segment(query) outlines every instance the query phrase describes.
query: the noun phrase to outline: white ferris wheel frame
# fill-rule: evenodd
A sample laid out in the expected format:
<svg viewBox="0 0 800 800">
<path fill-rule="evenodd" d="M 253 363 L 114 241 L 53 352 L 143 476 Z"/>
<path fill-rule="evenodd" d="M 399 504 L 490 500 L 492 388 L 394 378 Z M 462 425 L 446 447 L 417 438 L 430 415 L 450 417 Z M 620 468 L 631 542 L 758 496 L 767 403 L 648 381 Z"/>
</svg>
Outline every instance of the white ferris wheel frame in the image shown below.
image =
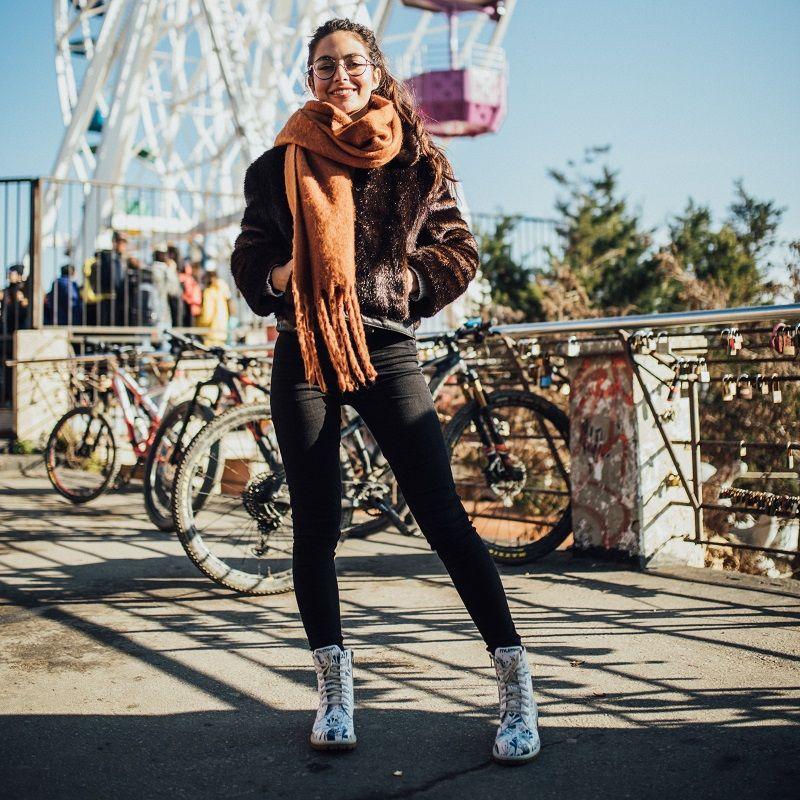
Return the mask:
<svg viewBox="0 0 800 800">
<path fill-rule="evenodd" d="M 426 11 L 399 11 L 415 24 L 393 31 L 389 21 L 398 14 L 399 0 L 54 0 L 55 66 L 61 112 L 65 130 L 51 173 L 55 179 L 45 199 L 44 231 L 52 225 L 58 202 L 58 180 L 85 181 L 86 207 L 101 207 L 101 213 L 111 202 L 107 187 L 129 183 L 159 186 L 177 226 L 190 233 L 199 220 L 184 200 L 189 194 L 215 195 L 218 199 L 210 219 L 203 220 L 203 231 L 219 229 L 238 222 L 241 209 L 241 184 L 246 166 L 271 145 L 282 122 L 311 96 L 304 87 L 306 44 L 313 29 L 331 16 L 348 16 L 373 28 L 398 78 L 408 77 L 427 42 L 446 42 L 452 30 L 442 16 Z M 460 15 L 456 45 L 464 64 L 476 47 L 497 49 L 503 40 L 516 0 L 507 0 L 505 16 L 491 25 L 485 13 Z M 85 220 L 75 254 L 78 258 L 92 253 L 100 222 Z M 92 133 L 89 126 L 99 115 L 103 130 Z"/>
</svg>

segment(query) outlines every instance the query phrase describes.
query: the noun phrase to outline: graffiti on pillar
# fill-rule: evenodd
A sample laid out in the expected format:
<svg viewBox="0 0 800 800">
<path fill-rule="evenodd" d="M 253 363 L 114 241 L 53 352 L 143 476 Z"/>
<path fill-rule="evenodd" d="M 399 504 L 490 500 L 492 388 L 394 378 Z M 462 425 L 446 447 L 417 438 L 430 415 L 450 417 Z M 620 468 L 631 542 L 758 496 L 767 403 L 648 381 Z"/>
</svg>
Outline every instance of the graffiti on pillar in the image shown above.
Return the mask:
<svg viewBox="0 0 800 800">
<path fill-rule="evenodd" d="M 586 357 L 577 363 L 571 376 L 571 473 L 574 533 L 577 547 L 600 547 L 636 552 L 638 520 L 636 510 L 637 494 L 635 420 L 631 370 L 626 358 L 620 354 L 609 354 L 603 357 Z"/>
</svg>

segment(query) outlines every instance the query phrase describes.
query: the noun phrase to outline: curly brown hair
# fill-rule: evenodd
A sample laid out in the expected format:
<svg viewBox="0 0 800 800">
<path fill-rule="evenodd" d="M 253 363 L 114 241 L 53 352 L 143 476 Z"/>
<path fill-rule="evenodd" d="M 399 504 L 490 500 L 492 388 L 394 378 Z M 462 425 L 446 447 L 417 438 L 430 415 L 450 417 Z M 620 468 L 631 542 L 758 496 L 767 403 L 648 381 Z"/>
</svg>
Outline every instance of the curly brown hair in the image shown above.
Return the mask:
<svg viewBox="0 0 800 800">
<path fill-rule="evenodd" d="M 309 41 L 307 63 L 309 71 L 307 80 L 309 88 L 313 88 L 313 78 L 310 72 L 316 47 L 321 40 L 332 33 L 342 31 L 351 33 L 360 38 L 368 53 L 370 59 L 381 71 L 381 80 L 374 92 L 393 103 L 402 121 L 412 134 L 415 153 L 414 162 L 423 157 L 429 159 L 434 172 L 433 197 L 438 194 L 445 180 L 449 181 L 451 186 L 458 182 L 448 159 L 442 149 L 434 143 L 417 110 L 413 96 L 406 86 L 392 75 L 387 65 L 387 59 L 378 44 L 374 32 L 367 27 L 346 18 L 335 18 L 325 22 L 315 30 Z"/>
</svg>

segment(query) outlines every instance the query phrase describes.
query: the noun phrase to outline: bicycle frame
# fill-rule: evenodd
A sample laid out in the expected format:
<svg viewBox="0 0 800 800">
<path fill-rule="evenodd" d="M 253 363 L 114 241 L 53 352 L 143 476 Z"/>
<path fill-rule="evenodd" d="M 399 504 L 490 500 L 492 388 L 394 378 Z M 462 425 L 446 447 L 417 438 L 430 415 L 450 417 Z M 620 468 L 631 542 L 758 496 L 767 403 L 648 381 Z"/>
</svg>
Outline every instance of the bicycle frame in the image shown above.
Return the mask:
<svg viewBox="0 0 800 800">
<path fill-rule="evenodd" d="M 118 362 L 113 369 L 112 386 L 114 394 L 121 408 L 129 441 L 137 457 L 143 457 L 153 443 L 155 435 L 174 392 L 174 386 L 171 380 L 161 393 L 160 401 L 156 403 L 152 399 L 153 392 L 142 387 Z M 140 408 L 147 420 L 147 431 L 142 435 L 136 426 L 136 420 L 144 420 Z"/>
<path fill-rule="evenodd" d="M 178 439 L 170 454 L 169 460 L 170 464 L 175 465 L 182 454 L 184 436 L 195 408 L 199 405 L 202 390 L 207 387 L 212 386 L 218 389 L 217 395 L 211 404 L 211 408 L 216 412 L 219 407 L 225 389 L 227 389 L 233 406 L 244 404 L 243 387 L 253 387 L 268 396 L 268 389 L 256 382 L 240 371 L 235 371 L 228 368 L 219 362 L 215 367 L 213 373 L 207 380 L 198 382 L 195 386 L 195 390 L 182 419 Z"/>
</svg>

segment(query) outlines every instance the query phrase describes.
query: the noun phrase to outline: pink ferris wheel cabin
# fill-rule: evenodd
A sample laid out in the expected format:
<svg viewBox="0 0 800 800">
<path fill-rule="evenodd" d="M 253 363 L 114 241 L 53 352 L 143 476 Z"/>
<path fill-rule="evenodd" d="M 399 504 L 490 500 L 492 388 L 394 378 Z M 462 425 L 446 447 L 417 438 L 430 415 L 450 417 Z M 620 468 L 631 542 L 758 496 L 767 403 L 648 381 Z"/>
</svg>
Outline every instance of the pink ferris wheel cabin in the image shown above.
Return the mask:
<svg viewBox="0 0 800 800">
<path fill-rule="evenodd" d="M 457 15 L 461 12 L 484 12 L 496 23 L 502 19 L 505 10 L 503 1 L 489 2 L 483 0 L 402 0 L 404 5 L 426 11 L 446 13 L 449 24 L 449 42 L 441 48 L 422 47 L 413 62 L 407 66 L 407 74 L 412 75 L 405 82 L 415 97 L 428 129 L 432 134 L 444 137 L 476 136 L 498 131 L 505 117 L 507 109 L 507 64 L 503 48 L 496 46 L 467 42 L 460 53 L 458 49 Z"/>
</svg>

